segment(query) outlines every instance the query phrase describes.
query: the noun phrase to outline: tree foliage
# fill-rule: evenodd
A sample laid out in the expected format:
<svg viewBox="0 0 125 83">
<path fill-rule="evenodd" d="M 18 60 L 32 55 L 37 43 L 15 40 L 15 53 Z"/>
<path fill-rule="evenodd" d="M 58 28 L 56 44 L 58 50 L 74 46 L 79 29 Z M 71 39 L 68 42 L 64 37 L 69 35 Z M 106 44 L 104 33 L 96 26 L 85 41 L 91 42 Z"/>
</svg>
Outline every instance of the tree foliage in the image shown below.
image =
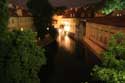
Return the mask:
<svg viewBox="0 0 125 83">
<path fill-rule="evenodd" d="M 103 63 L 99 66 L 96 65 L 93 69 L 93 71 L 92 76 L 96 78 L 94 79 L 105 81 L 107 83 L 125 83 L 125 69 L 124 71 L 125 67 L 125 38 L 124 34 L 120 33 L 119 33 L 115 35 L 114 35 L 109 42 L 109 43 L 108 47 L 109 46 L 107 51 L 103 53 L 104 59 L 102 62 Z"/>
<path fill-rule="evenodd" d="M 45 64 L 46 60 L 44 56 L 44 49 L 41 48 L 37 46 L 35 41 L 36 41 L 35 37 L 36 37 L 35 33 L 34 33 L 31 31 L 22 31 L 24 32 L 18 31 L 8 32 L 7 28 L 8 22 L 8 6 L 7 1 L 9 0 L 0 0 L 0 82 L 3 83 L 39 83 L 39 78 L 37 76 L 38 71 L 39 71 L 41 66 L 44 64 Z"/>
<path fill-rule="evenodd" d="M 34 22 L 36 29 L 37 33 L 38 31 L 38 36 L 43 37 L 44 37 L 45 33 L 46 35 L 47 30 L 46 29 L 48 25 L 49 27 L 52 23 L 50 22 L 52 22 L 53 8 L 50 4 L 48 0 L 29 0 L 27 4 L 28 7 L 31 13 L 33 14 L 34 18 Z"/>
<path fill-rule="evenodd" d="M 5 31 L 7 27 L 8 21 L 8 4 L 7 6 L 8 0 L 0 0 L 0 33 Z"/>
<path fill-rule="evenodd" d="M 105 3 L 103 10 L 102 8 L 102 13 L 106 14 L 106 15 L 110 13 L 115 10 L 120 10 L 125 9 L 125 0 L 106 0 Z"/>
<path fill-rule="evenodd" d="M 39 79 L 37 75 L 38 71 L 39 73 L 40 68 L 44 63 L 45 65 L 45 60 L 46 60 L 43 53 L 44 53 L 44 50 L 36 45 L 35 41 L 35 37 L 36 35 L 31 31 L 25 31 L 23 32 L 19 31 L 16 31 L 12 32 L 8 32 L 7 36 L 8 37 L 4 38 L 3 47 L 0 49 L 4 49 L 0 51 L 0 55 L 4 58 L 0 58 L 1 65 L 0 66 L 0 81 L 3 83 L 39 83 Z"/>
</svg>

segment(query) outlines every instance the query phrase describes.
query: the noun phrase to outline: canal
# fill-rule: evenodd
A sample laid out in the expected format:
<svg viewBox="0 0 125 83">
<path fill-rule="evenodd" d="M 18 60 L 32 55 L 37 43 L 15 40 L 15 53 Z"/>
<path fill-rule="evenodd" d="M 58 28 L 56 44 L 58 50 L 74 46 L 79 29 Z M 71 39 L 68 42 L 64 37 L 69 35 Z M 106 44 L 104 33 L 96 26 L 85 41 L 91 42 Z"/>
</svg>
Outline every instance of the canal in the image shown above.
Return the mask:
<svg viewBox="0 0 125 83">
<path fill-rule="evenodd" d="M 41 83 L 79 83 L 91 80 L 90 73 L 94 64 L 98 64 L 99 62 L 98 58 L 89 51 L 85 45 L 84 46 L 81 42 L 72 39 L 67 36 L 61 35 L 60 34 L 57 38 L 57 40 L 50 44 L 45 47 L 46 51 L 46 54 L 45 52 L 47 59 L 47 65 L 43 66 L 40 73 L 39 74 L 40 80 L 41 78 Z"/>
</svg>

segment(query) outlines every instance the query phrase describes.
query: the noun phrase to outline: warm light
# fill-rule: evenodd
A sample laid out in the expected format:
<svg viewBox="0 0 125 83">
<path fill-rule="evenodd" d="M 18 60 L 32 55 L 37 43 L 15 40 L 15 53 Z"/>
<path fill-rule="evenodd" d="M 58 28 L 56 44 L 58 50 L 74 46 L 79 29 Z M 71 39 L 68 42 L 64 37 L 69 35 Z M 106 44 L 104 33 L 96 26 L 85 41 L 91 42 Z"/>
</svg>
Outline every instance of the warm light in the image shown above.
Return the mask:
<svg viewBox="0 0 125 83">
<path fill-rule="evenodd" d="M 56 21 L 56 23 L 53 23 L 55 29 L 56 28 L 60 28 L 61 23 L 62 19 L 63 16 L 61 15 L 55 15 L 51 18 L 54 18 L 52 19 Z"/>
<path fill-rule="evenodd" d="M 62 34 L 62 29 L 58 29 L 59 36 L 60 35 Z"/>
<path fill-rule="evenodd" d="M 70 23 L 68 22 L 64 22 L 64 31 L 69 32 L 70 30 Z"/>
<path fill-rule="evenodd" d="M 74 52 L 74 45 L 75 45 L 73 40 L 71 40 L 68 36 L 68 35 L 63 36 L 65 35 L 58 35 L 57 40 L 59 47 L 63 47 L 64 48 L 70 52 L 72 52 L 70 53 Z M 63 32 L 63 29 L 62 30 Z"/>
<path fill-rule="evenodd" d="M 116 15 L 119 16 L 119 14 Z"/>
<path fill-rule="evenodd" d="M 49 31 L 49 27 L 45 28 Z"/>
<path fill-rule="evenodd" d="M 115 16 L 122 16 L 122 14 L 118 14 Z"/>
<path fill-rule="evenodd" d="M 20 30 L 23 31 L 25 30 L 21 27 Z"/>
<path fill-rule="evenodd" d="M 61 29 L 58 29 L 58 30 L 59 35 L 62 31 Z"/>
</svg>

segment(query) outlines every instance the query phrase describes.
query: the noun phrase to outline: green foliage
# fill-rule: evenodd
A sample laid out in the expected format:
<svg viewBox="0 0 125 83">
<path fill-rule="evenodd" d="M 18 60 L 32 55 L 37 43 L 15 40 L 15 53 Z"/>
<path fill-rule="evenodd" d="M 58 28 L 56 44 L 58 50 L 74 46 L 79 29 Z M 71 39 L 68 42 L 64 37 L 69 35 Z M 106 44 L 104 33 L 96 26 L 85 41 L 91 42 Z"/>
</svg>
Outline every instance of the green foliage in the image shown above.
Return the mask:
<svg viewBox="0 0 125 83">
<path fill-rule="evenodd" d="M 107 53 L 112 53 L 109 55 L 112 55 L 118 58 L 124 58 L 125 60 L 125 56 L 122 55 L 125 55 L 125 44 L 124 40 L 125 42 L 125 38 L 124 34 L 120 33 L 115 34 L 117 35 L 112 36 L 110 42 L 109 40 L 108 50 L 109 52 Z"/>
<path fill-rule="evenodd" d="M 8 22 L 8 7 L 7 2 L 8 4 L 8 0 L 0 0 L 0 34 L 4 31 L 6 30 Z"/>
<path fill-rule="evenodd" d="M 107 83 L 125 83 L 125 69 L 124 71 L 125 67 L 125 38 L 124 34 L 120 33 L 115 34 L 117 35 L 112 36 L 111 40 L 109 41 L 108 50 L 102 54 L 104 56 L 104 60 L 103 60 L 101 65 L 99 66 L 96 65 L 93 69 L 93 71 L 92 76 L 97 80 L 101 80 L 106 82 Z"/>
<path fill-rule="evenodd" d="M 2 46 L 0 46 L 0 78 L 1 83 L 39 83 L 39 79 L 37 75 L 38 71 L 39 73 L 40 68 L 44 63 L 45 65 L 46 60 L 44 54 L 44 49 L 41 48 L 36 45 L 35 38 L 36 34 L 31 31 L 23 31 L 25 32 L 17 31 L 13 31 L 15 32 L 10 32 L 6 33 L 6 37 L 1 39 L 0 41 L 2 44 Z"/>
<path fill-rule="evenodd" d="M 120 10 L 125 9 L 125 0 L 106 0 L 104 7 L 102 10 L 102 13 L 106 14 L 106 15 L 111 13 L 112 11 L 116 10 Z"/>
<path fill-rule="evenodd" d="M 45 65 L 46 60 L 44 54 L 44 49 L 41 48 L 37 46 L 35 41 L 36 41 L 35 37 L 36 37 L 35 33 L 34 33 L 31 31 L 23 31 L 25 32 L 17 31 L 9 32 L 7 31 L 8 19 L 8 6 L 7 1 L 9 0 L 0 0 L 0 82 L 3 83 L 39 83 L 39 78 L 38 80 L 37 74 L 40 69 L 40 68 L 44 63 Z"/>
<path fill-rule="evenodd" d="M 49 26 L 51 26 L 52 22 L 51 24 L 52 21 L 53 9 L 48 0 L 29 0 L 27 4 L 28 7 L 30 11 L 33 15 L 34 16 L 34 20 L 35 24 L 34 22 L 36 29 L 37 33 L 38 31 L 38 36 L 42 38 L 44 37 L 44 36 L 47 32 L 46 28 Z"/>
<path fill-rule="evenodd" d="M 93 74 L 95 76 L 96 80 L 101 80 L 106 82 L 104 83 L 124 83 L 125 81 L 125 71 L 118 71 L 118 70 L 114 68 L 110 68 L 100 67 L 96 66 L 94 70 L 94 72 L 97 72 Z"/>
</svg>

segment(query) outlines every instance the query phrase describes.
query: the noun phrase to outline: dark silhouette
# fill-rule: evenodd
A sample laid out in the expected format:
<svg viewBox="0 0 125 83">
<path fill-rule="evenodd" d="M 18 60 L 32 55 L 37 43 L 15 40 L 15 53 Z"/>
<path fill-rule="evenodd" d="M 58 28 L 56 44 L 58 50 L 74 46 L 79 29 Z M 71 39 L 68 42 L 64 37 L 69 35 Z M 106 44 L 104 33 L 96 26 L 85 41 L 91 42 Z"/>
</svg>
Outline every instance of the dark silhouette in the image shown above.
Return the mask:
<svg viewBox="0 0 125 83">
<path fill-rule="evenodd" d="M 47 32 L 47 27 L 51 26 L 52 23 L 50 22 L 52 22 L 53 8 L 50 4 L 48 0 L 29 0 L 27 4 L 28 7 L 30 12 L 31 12 L 34 17 L 34 22 L 36 29 L 37 33 L 38 31 L 38 36 L 42 38 L 44 38 L 44 37 Z"/>
</svg>

